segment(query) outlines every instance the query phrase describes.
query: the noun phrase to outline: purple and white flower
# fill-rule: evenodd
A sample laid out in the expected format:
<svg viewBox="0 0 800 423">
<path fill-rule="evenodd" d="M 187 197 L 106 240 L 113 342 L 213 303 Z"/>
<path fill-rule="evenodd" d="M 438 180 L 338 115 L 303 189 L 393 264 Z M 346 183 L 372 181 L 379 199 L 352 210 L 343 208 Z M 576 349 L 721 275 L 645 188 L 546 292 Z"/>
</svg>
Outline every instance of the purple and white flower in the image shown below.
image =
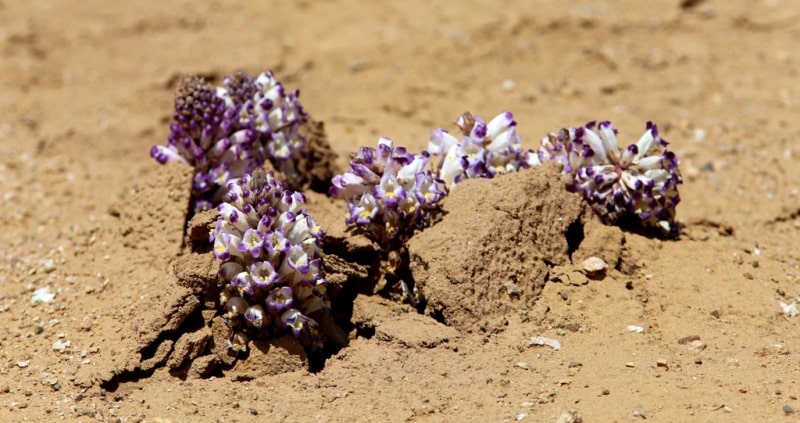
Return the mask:
<svg viewBox="0 0 800 423">
<path fill-rule="evenodd" d="M 446 193 L 444 182 L 438 179 L 427 167 L 429 156 L 427 152 L 412 155 L 403 147 L 395 147 L 389 138 L 380 138 L 377 148 L 362 147 L 352 158 L 350 170 L 333 178 L 329 193 L 333 196 L 347 200 L 346 223 L 359 229 L 368 237 L 384 248 L 395 249 L 417 230 L 428 224 L 431 212 Z"/>
<path fill-rule="evenodd" d="M 210 209 L 220 202 L 227 181 L 251 172 L 269 160 L 291 187 L 299 187 L 303 177 L 299 170 L 308 157 L 305 138 L 299 134 L 299 127 L 307 121 L 307 116 L 298 100 L 299 91 L 287 93 L 271 72 L 265 72 L 254 78 L 244 73 L 240 72 L 225 78 L 223 86 L 213 88 L 200 77 L 192 76 L 183 80 L 175 99 L 175 112 L 167 145 L 155 145 L 149 154 L 160 163 L 179 162 L 192 166 L 195 170 L 192 191 L 195 211 Z"/>
<path fill-rule="evenodd" d="M 516 133 L 516 122 L 511 112 L 505 111 L 495 117 L 487 124 L 479 117 L 466 112 L 457 119 L 456 123 L 463 137 L 460 141 L 444 129 L 438 129 L 432 132 L 428 146 L 428 153 L 435 156 L 443 156 L 437 168 L 439 178 L 445 181 L 448 189 L 452 190 L 458 182 L 466 178 L 491 178 L 495 175 L 516 172 L 522 168 L 526 168 L 535 162 L 534 152 L 524 150 L 521 145 L 520 138 Z"/>
<path fill-rule="evenodd" d="M 302 207 L 306 201 L 303 195 L 286 189 L 283 181 L 276 179 L 273 173 L 258 169 L 228 182 L 228 193 L 224 202 L 217 207 L 219 214 L 211 239 L 214 257 L 222 261 L 219 274 L 227 281 L 222 288 L 222 302 L 227 308 L 226 316 L 233 330 L 230 345 L 237 349 L 246 348 L 247 333 L 275 335 L 288 330 L 308 346 L 321 347 L 324 337 L 316 321 L 308 315 L 315 313 L 329 313 L 330 303 L 326 295 L 326 283 L 321 270 L 322 254 L 320 244 L 324 234 Z"/>
<path fill-rule="evenodd" d="M 677 185 L 682 183 L 676 155 L 666 149 L 668 143 L 660 137 L 657 126 L 651 122 L 647 122 L 645 134 L 635 143 L 621 149 L 617 139 L 617 131 L 609 121 L 599 122 L 590 122 L 581 127 L 564 129 L 546 136 L 542 141 L 537 158 L 539 162 L 556 161 L 563 165 L 564 180 L 569 190 L 580 193 L 606 223 L 617 224 L 626 219 L 631 219 L 644 228 L 656 229 L 667 234 L 674 234 L 677 229 L 675 218 L 675 209 L 680 200 Z"/>
</svg>

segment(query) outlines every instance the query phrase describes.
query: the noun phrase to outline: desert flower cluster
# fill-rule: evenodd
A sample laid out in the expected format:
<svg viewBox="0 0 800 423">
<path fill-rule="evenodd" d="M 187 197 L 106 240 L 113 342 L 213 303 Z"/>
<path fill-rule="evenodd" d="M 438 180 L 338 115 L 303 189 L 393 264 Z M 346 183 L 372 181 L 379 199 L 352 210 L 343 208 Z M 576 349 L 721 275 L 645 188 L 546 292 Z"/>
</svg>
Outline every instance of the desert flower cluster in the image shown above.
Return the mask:
<svg viewBox="0 0 800 423">
<path fill-rule="evenodd" d="M 255 78 L 241 72 L 225 78 L 223 86 L 214 88 L 197 76 L 183 80 L 175 101 L 175 113 L 167 146 L 154 146 L 150 154 L 160 163 L 179 162 L 193 167 L 192 203 L 195 211 L 216 208 L 217 218 L 211 239 L 214 257 L 219 260 L 219 310 L 230 328 L 229 347 L 236 351 L 246 350 L 249 338 L 268 338 L 290 333 L 306 347 L 318 350 L 326 344 L 325 327 L 330 327 L 331 303 L 327 295 L 321 246 L 325 234 L 304 208 L 305 198 L 298 190 L 304 180 L 303 167 L 309 156 L 307 141 L 298 130 L 307 120 L 296 91 L 288 94 L 270 71 Z M 552 162 L 561 163 L 564 188 L 581 196 L 605 224 L 620 225 L 666 237 L 677 236 L 675 209 L 679 202 L 678 185 L 682 182 L 676 157 L 653 123 L 647 122 L 645 133 L 634 143 L 620 144 L 617 131 L 610 122 L 590 122 L 582 126 L 563 128 L 545 136 L 537 148 L 524 149 L 513 114 L 505 110 L 487 122 L 468 111 L 456 118 L 454 135 L 442 127 L 431 132 L 427 149 L 416 153 L 382 136 L 375 147 L 362 147 L 350 156 L 349 170 L 330 179 L 329 196 L 344 200 L 344 221 L 350 229 L 369 238 L 381 253 L 380 272 L 386 283 L 385 293 L 397 300 L 424 307 L 424 297 L 416 288 L 408 264 L 407 240 L 437 220 L 442 200 L 465 179 L 495 177 Z M 268 161 L 277 172 L 262 169 Z"/>
<path fill-rule="evenodd" d="M 308 119 L 298 100 L 299 91 L 287 93 L 271 72 L 264 72 L 256 77 L 240 72 L 225 78 L 223 86 L 213 88 L 202 78 L 195 76 L 185 78 L 181 83 L 175 101 L 175 111 L 167 146 L 157 145 L 151 149 L 151 156 L 160 163 L 179 162 L 192 166 L 195 170 L 193 185 L 193 198 L 195 211 L 213 208 L 221 199 L 227 182 L 260 168 L 269 160 L 291 187 L 297 187 L 303 181 L 298 169 L 307 158 L 306 140 L 297 129 Z"/>
<path fill-rule="evenodd" d="M 302 207 L 306 198 L 300 193 L 286 189 L 283 182 L 261 169 L 256 170 L 228 183 L 224 201 L 217 208 L 219 216 L 212 234 L 213 254 L 221 263 L 219 272 L 224 279 L 220 303 L 224 304 L 227 321 L 232 330 L 230 346 L 237 351 L 246 349 L 248 333 L 261 331 L 261 334 L 275 335 L 287 329 L 307 347 L 321 348 L 324 339 L 318 323 L 309 315 L 326 313 L 331 309 L 325 293 L 325 280 L 320 270 L 321 261 L 320 242 L 324 234 Z"/>
</svg>

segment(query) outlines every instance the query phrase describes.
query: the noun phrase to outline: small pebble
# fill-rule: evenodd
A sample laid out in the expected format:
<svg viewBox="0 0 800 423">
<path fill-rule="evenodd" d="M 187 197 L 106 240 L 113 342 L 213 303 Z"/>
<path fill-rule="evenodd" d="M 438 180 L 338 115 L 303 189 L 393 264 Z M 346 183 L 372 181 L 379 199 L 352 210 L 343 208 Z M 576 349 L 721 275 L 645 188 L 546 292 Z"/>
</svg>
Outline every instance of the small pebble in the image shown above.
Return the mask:
<svg viewBox="0 0 800 423">
<path fill-rule="evenodd" d="M 54 342 L 52 346 L 53 350 L 60 352 L 64 352 L 67 348 L 71 346 L 71 341 L 66 341 L 56 340 L 58 341 Z"/>
<path fill-rule="evenodd" d="M 31 300 L 32 304 L 43 303 L 49 303 L 54 300 L 55 294 L 51 291 L 49 287 L 43 287 L 45 288 L 40 288 L 34 291 Z"/>
<path fill-rule="evenodd" d="M 595 274 L 606 270 L 608 267 L 607 263 L 602 259 L 598 257 L 592 257 L 585 259 L 581 264 L 582 268 L 587 275 Z"/>
<path fill-rule="evenodd" d="M 689 345 L 689 349 L 694 352 L 698 352 L 702 351 L 706 348 L 706 344 L 699 340 L 693 340 Z"/>
<path fill-rule="evenodd" d="M 54 271 L 56 269 L 56 265 L 52 259 L 47 259 L 42 262 L 43 268 L 43 269 L 46 273 L 50 273 Z"/>
<path fill-rule="evenodd" d="M 783 406 L 783 412 L 787 415 L 789 415 L 794 414 L 795 410 L 789 405 L 788 404 Z"/>
<path fill-rule="evenodd" d="M 791 302 L 793 303 L 787 304 L 782 302 L 778 302 L 781 307 L 784 313 L 790 317 L 794 317 L 798 315 L 800 315 L 800 311 L 797 306 L 796 302 Z"/>
<path fill-rule="evenodd" d="M 697 357 L 694 359 L 694 363 L 698 365 L 700 365 L 704 362 L 703 361 L 701 357 Z"/>
<path fill-rule="evenodd" d="M 582 363 L 583 362 L 573 361 L 568 364 L 568 368 L 571 368 L 582 367 Z"/>
<path fill-rule="evenodd" d="M 630 325 L 626 327 L 629 332 L 639 333 L 643 333 L 644 332 L 644 328 L 640 326 L 633 325 Z"/>
<path fill-rule="evenodd" d="M 602 395 L 605 396 L 610 395 L 610 390 L 608 389 L 603 389 L 601 392 Z"/>
<path fill-rule="evenodd" d="M 632 413 L 634 417 L 638 417 L 644 419 L 646 419 L 647 418 L 644 412 L 637 410 L 633 410 L 633 413 Z"/>
<path fill-rule="evenodd" d="M 259 413 L 257 409 L 255 408 L 249 408 L 248 412 L 252 415 L 258 415 Z"/>
<path fill-rule="evenodd" d="M 557 351 L 561 349 L 561 344 L 557 340 L 550 338 L 540 336 L 532 337 L 529 342 L 529 346 L 548 346 Z"/>
<path fill-rule="evenodd" d="M 502 81 L 502 89 L 505 91 L 509 92 L 514 90 L 516 86 L 516 84 L 514 80 L 510 79 L 506 79 Z"/>
<path fill-rule="evenodd" d="M 694 341 L 700 340 L 700 337 L 697 335 L 691 335 L 679 339 L 677 342 L 682 345 L 687 344 Z"/>
<path fill-rule="evenodd" d="M 516 367 L 526 370 L 530 369 L 528 363 L 524 362 L 518 362 L 517 364 L 516 362 Z"/>
<path fill-rule="evenodd" d="M 627 362 L 626 364 L 625 362 L 625 367 L 632 368 L 636 367 L 634 362 Z"/>
<path fill-rule="evenodd" d="M 30 360 L 25 360 L 23 361 L 18 361 L 16 364 L 17 366 L 21 368 L 25 368 L 29 366 L 30 362 Z"/>
<path fill-rule="evenodd" d="M 668 368 L 668 365 L 667 360 L 662 358 L 663 359 L 658 359 L 656 362 L 657 367 L 661 367 Z"/>
</svg>

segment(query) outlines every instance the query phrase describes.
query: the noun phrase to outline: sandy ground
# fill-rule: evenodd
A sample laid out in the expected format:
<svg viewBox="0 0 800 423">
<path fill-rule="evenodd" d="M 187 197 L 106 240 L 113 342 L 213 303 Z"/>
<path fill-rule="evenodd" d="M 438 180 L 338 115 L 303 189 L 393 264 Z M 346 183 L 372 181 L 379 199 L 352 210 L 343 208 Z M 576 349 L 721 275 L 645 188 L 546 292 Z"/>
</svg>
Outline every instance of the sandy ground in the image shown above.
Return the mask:
<svg viewBox="0 0 800 423">
<path fill-rule="evenodd" d="M 454 2 L 271 1 L 267 2 L 130 1 L 0 1 L 0 179 L 2 238 L 0 269 L 0 415 L 2 421 L 115 421 L 122 422 L 213 421 L 544 421 L 792 421 L 800 410 L 799 320 L 781 309 L 798 298 L 800 206 L 797 133 L 800 12 L 794 0 L 677 0 Z M 289 89 L 301 88 L 303 106 L 324 125 L 341 167 L 348 153 L 385 135 L 413 149 L 425 148 L 431 129 L 448 126 L 466 109 L 489 119 L 503 109 L 513 110 L 524 145 L 533 149 L 547 132 L 597 119 L 612 120 L 627 143 L 639 137 L 647 120 L 655 120 L 681 161 L 680 240 L 660 241 L 587 222 L 583 249 L 618 263 L 602 278 L 543 283 L 549 269 L 530 262 L 514 264 L 512 246 L 532 242 L 532 254 L 564 269 L 574 265 L 559 246 L 559 229 L 536 215 L 521 216 L 540 226 L 543 241 L 530 241 L 469 204 L 475 198 L 519 211 L 527 210 L 519 196 L 537 194 L 550 217 L 571 211 L 553 190 L 519 188 L 542 175 L 470 182 L 469 194 L 447 203 L 451 217 L 411 246 L 418 263 L 436 263 L 425 276 L 432 287 L 438 275 L 467 259 L 479 274 L 527 269 L 514 274 L 537 295 L 516 303 L 488 294 L 489 306 L 436 320 L 380 298 L 360 294 L 355 301 L 349 343 L 312 373 L 292 346 L 271 345 L 232 367 L 202 379 L 205 352 L 187 353 L 192 337 L 207 337 L 208 327 L 191 327 L 198 302 L 174 277 L 183 235 L 187 176 L 183 169 L 158 166 L 148 155 L 150 146 L 166 142 L 176 79 L 189 73 L 219 78 L 240 68 L 254 74 L 271 68 Z M 337 230 L 342 205 L 311 195 L 320 221 Z M 477 251 L 447 240 L 470 239 L 498 240 Z M 562 349 L 527 345 L 533 335 L 558 339 Z M 47 287 L 54 296 L 51 302 L 33 303 L 36 291 Z M 439 293 L 457 301 L 461 292 Z"/>
</svg>

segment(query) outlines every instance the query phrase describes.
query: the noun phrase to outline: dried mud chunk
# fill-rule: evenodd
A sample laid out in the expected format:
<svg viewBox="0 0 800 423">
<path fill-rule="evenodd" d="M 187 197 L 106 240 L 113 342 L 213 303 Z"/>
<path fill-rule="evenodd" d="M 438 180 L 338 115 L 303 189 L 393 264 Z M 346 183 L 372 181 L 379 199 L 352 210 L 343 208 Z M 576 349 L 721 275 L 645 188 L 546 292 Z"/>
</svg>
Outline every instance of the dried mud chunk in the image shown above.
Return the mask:
<svg viewBox="0 0 800 423">
<path fill-rule="evenodd" d="M 211 332 L 212 330 L 212 337 L 210 346 L 211 354 L 218 358 L 221 363 L 227 366 L 231 366 L 236 360 L 236 353 L 231 348 L 227 348 L 231 330 L 220 315 L 212 319 Z"/>
<path fill-rule="evenodd" d="M 396 318 L 402 314 L 413 312 L 413 310 L 410 306 L 391 301 L 387 299 L 377 296 L 365 295 L 358 295 L 354 301 L 351 320 L 356 327 L 362 328 L 373 329 L 385 322 Z"/>
<path fill-rule="evenodd" d="M 219 361 L 217 357 L 212 355 L 207 355 L 205 356 L 200 356 L 193 360 L 187 372 L 187 378 L 192 379 L 204 379 L 210 377 L 214 372 L 219 364 Z"/>
<path fill-rule="evenodd" d="M 253 341 L 250 346 L 249 355 L 246 360 L 238 360 L 236 365 L 226 374 L 235 380 L 250 380 L 265 376 L 271 376 L 306 369 L 308 361 L 305 352 L 298 342 L 289 335 L 266 341 Z"/>
<path fill-rule="evenodd" d="M 446 326 L 428 317 L 413 313 L 405 313 L 393 319 L 388 320 L 377 326 L 375 336 L 377 338 L 386 341 L 393 342 L 410 347 L 434 348 L 439 345 L 450 341 L 458 337 L 459 333 L 456 329 Z"/>
<path fill-rule="evenodd" d="M 134 325 L 138 334 L 140 350 L 150 346 L 163 332 L 177 331 L 186 319 L 201 306 L 199 300 L 186 289 L 174 286 L 170 289 L 160 294 L 167 298 L 156 296 L 147 298 L 142 306 L 138 307 L 143 312 Z M 153 304 L 166 304 L 162 308 L 154 310 Z M 174 279 L 164 283 L 175 284 Z"/>
<path fill-rule="evenodd" d="M 162 167 L 158 171 L 149 173 L 138 183 L 123 194 L 121 198 L 109 207 L 109 214 L 119 218 L 119 230 L 123 247 L 148 251 L 164 251 L 164 245 L 174 245 L 177 251 L 181 244 L 191 191 L 192 177 L 192 167 L 175 164 Z"/>
<path fill-rule="evenodd" d="M 189 244 L 196 250 L 195 246 L 202 245 L 210 246 L 209 237 L 212 232 L 219 213 L 214 209 L 210 210 L 203 210 L 192 216 L 187 226 L 187 233 Z"/>
<path fill-rule="evenodd" d="M 610 268 L 617 268 L 622 256 L 625 240 L 625 236 L 620 227 L 605 225 L 597 218 L 592 215 L 584 216 L 584 237 L 579 247 L 572 255 L 572 261 L 577 264 L 592 257 L 598 257 L 607 263 Z"/>
<path fill-rule="evenodd" d="M 569 264 L 568 228 L 575 222 L 579 224 L 584 211 L 584 204 L 579 197 L 566 191 L 561 183 L 559 166 L 549 164 L 492 179 L 469 179 L 459 184 L 443 202 L 445 214 L 441 221 L 412 238 L 409 244 L 412 272 L 417 283 L 428 300 L 427 312 L 460 329 L 471 328 L 480 318 L 497 313 L 506 313 L 523 305 L 532 306 L 541 293 L 550 266 Z M 514 295 L 510 295 L 506 287 L 509 282 L 515 285 Z"/>
<path fill-rule="evenodd" d="M 166 363 L 167 367 L 171 369 L 175 369 L 179 367 L 185 362 L 195 359 L 205 351 L 212 336 L 211 329 L 205 327 L 193 333 L 187 333 L 181 336 L 175 343 L 173 351 Z"/>
<path fill-rule="evenodd" d="M 368 279 L 370 275 L 367 266 L 345 260 L 338 256 L 331 254 L 325 256 L 323 263 L 323 268 L 328 285 L 328 290 L 331 300 L 335 300 L 338 293 L 348 281 L 356 281 Z"/>
<path fill-rule="evenodd" d="M 299 127 L 299 133 L 307 139 L 308 159 L 306 173 L 310 190 L 318 192 L 326 193 L 330 186 L 330 182 L 334 175 L 341 173 L 337 165 L 337 156 L 328 141 L 323 122 L 314 120 L 310 118 L 307 122 Z"/>
<path fill-rule="evenodd" d="M 629 275 L 633 275 L 645 267 L 647 262 L 651 262 L 657 260 L 658 256 L 658 249 L 656 246 L 663 241 L 649 239 L 643 236 L 634 234 L 627 234 L 625 244 L 620 257 L 620 261 L 617 268 L 624 274 Z"/>
<path fill-rule="evenodd" d="M 177 258 L 174 265 L 173 269 L 179 284 L 187 288 L 191 289 L 193 293 L 198 294 L 207 292 L 211 288 L 215 288 L 219 269 L 219 262 L 215 259 L 211 253 L 187 253 Z"/>
<path fill-rule="evenodd" d="M 159 344 L 153 356 L 142 361 L 140 366 L 140 370 L 147 372 L 165 363 L 169 355 L 172 351 L 173 344 L 175 343 L 171 340 L 165 340 Z"/>
</svg>

